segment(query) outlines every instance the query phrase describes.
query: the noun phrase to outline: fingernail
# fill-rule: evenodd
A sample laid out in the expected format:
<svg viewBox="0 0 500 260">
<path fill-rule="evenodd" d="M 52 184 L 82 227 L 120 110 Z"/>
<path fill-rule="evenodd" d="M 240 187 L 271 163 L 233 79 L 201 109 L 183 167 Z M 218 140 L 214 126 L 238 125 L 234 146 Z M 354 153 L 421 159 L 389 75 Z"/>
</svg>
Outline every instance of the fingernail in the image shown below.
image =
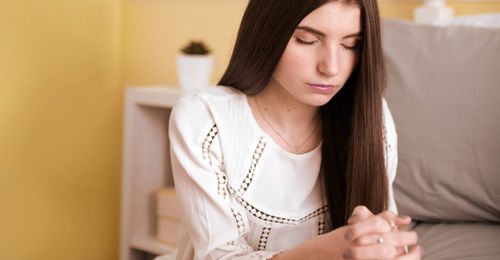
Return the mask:
<svg viewBox="0 0 500 260">
<path fill-rule="evenodd" d="M 359 215 L 357 214 L 353 214 L 353 216 L 352 214 L 348 220 L 348 223 L 354 222 L 358 220 L 359 219 Z"/>
<path fill-rule="evenodd" d="M 351 231 L 349 230 L 347 231 L 346 232 L 344 236 L 345 239 L 347 240 L 351 240 L 351 239 L 353 235 Z"/>
<path fill-rule="evenodd" d="M 411 217 L 406 215 L 399 215 L 399 218 L 407 219 L 410 218 L 411 220 Z"/>
<path fill-rule="evenodd" d="M 345 250 L 342 254 L 343 258 L 347 259 L 351 259 L 352 257 L 352 251 L 349 249 Z"/>
</svg>

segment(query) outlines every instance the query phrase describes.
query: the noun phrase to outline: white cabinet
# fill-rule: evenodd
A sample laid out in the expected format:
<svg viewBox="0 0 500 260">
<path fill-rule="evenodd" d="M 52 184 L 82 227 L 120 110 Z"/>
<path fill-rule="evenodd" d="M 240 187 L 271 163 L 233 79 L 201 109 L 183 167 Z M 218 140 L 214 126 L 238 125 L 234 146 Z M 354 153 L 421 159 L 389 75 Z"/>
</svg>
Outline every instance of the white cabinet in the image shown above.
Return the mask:
<svg viewBox="0 0 500 260">
<path fill-rule="evenodd" d="M 156 192 L 164 187 L 173 186 L 173 180 L 171 171 L 168 134 L 168 123 L 171 107 L 181 95 L 183 91 L 163 86 L 145 87 L 129 88 L 125 90 L 124 136 L 122 174 L 120 243 L 120 260 L 135 260 L 152 259 L 155 255 L 173 253 L 175 249 L 156 240 Z"/>
</svg>

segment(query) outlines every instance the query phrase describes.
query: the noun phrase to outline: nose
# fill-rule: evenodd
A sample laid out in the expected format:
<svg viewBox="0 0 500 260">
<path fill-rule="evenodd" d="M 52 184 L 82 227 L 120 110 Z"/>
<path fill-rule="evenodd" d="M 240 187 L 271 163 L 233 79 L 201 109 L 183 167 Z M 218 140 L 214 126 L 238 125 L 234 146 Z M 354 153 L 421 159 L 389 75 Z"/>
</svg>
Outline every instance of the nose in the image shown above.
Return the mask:
<svg viewBox="0 0 500 260">
<path fill-rule="evenodd" d="M 322 54 L 318 64 L 318 71 L 323 75 L 329 77 L 333 77 L 338 75 L 339 73 L 339 60 L 338 49 L 334 47 L 330 47 L 332 48 L 327 48 Z"/>
</svg>

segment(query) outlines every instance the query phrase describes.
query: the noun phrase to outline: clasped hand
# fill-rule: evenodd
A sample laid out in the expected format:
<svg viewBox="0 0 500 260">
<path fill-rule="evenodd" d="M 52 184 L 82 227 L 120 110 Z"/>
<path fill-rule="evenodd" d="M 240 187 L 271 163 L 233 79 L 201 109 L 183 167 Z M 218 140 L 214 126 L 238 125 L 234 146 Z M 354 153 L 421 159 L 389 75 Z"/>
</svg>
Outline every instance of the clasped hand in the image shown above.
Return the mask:
<svg viewBox="0 0 500 260">
<path fill-rule="evenodd" d="M 403 216 L 399 216 L 392 212 L 388 211 L 375 215 L 363 206 L 359 206 L 354 209 L 346 227 L 344 235 L 345 240 L 349 242 L 347 248 L 343 251 L 342 256 L 345 259 L 396 259 L 401 260 L 420 259 L 422 252 L 421 246 L 417 245 L 418 238 L 416 232 L 412 231 L 403 231 L 402 228 L 410 224 L 412 218 Z"/>
</svg>

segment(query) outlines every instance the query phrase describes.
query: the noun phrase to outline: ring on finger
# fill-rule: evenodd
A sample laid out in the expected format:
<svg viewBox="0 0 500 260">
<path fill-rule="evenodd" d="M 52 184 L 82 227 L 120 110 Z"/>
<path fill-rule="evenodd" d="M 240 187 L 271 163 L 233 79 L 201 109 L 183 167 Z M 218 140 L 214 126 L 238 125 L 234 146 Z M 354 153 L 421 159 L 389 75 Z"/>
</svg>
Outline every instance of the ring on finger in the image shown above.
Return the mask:
<svg viewBox="0 0 500 260">
<path fill-rule="evenodd" d="M 388 220 L 388 222 L 391 228 L 391 230 L 397 230 L 398 228 L 396 224 L 391 220 Z"/>
<path fill-rule="evenodd" d="M 379 244 L 383 244 L 384 243 L 384 239 L 381 237 L 377 237 L 376 242 Z"/>
</svg>

